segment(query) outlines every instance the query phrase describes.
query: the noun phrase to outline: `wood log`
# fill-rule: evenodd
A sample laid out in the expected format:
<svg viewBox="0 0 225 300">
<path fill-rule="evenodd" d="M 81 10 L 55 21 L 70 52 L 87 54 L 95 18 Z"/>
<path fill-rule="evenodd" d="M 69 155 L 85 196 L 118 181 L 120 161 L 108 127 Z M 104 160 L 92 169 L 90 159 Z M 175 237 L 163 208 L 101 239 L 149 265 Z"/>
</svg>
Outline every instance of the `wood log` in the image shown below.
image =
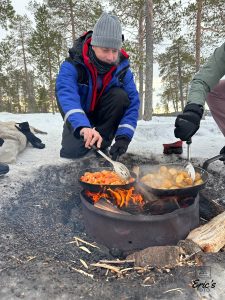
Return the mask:
<svg viewBox="0 0 225 300">
<path fill-rule="evenodd" d="M 200 247 L 195 243 L 192 241 L 188 239 L 184 239 L 186 240 L 180 240 L 177 245 L 178 246 L 182 248 L 186 255 L 191 256 L 191 257 L 198 253 L 202 251 Z"/>
<path fill-rule="evenodd" d="M 131 214 L 125 211 L 121 210 L 115 206 L 109 201 L 107 199 L 101 198 L 95 203 L 94 202 L 94 206 L 100 209 L 110 212 L 120 214 L 126 215 L 130 215 Z"/>
<path fill-rule="evenodd" d="M 187 239 L 191 240 L 197 244 L 204 252 L 218 252 L 225 244 L 225 212 L 223 212 L 215 217 L 210 221 L 206 224 L 199 227 L 191 231 L 187 237 Z"/>
<path fill-rule="evenodd" d="M 182 249 L 183 248 L 181 248 L 177 246 L 156 246 L 152 247 L 149 247 L 140 251 L 134 253 L 130 255 L 125 259 L 130 260 L 134 259 L 135 266 L 144 267 L 148 266 L 161 268 L 166 267 L 170 268 L 174 267 L 179 264 L 180 260 L 180 255 L 184 253 Z"/>
</svg>

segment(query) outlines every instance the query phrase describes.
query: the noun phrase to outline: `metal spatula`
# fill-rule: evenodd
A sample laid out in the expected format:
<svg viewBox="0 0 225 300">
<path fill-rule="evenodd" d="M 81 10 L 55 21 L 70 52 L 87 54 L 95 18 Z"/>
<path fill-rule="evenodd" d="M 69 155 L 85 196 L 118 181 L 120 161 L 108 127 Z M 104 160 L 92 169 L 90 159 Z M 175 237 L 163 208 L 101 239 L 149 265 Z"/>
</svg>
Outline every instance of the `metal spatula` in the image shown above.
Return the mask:
<svg viewBox="0 0 225 300">
<path fill-rule="evenodd" d="M 190 151 L 191 153 L 190 149 L 190 146 L 192 142 L 192 140 L 190 139 L 186 141 L 187 147 L 187 162 L 184 167 L 188 173 L 194 183 L 195 177 L 195 170 L 193 166 L 190 161 L 190 155 L 191 157 Z"/>
<path fill-rule="evenodd" d="M 113 166 L 114 171 L 122 178 L 125 180 L 129 179 L 131 176 L 129 171 L 127 167 L 123 164 L 119 162 L 114 161 L 106 155 L 100 150 L 95 146 L 92 146 L 93 150 L 94 149 L 102 156 L 112 164 Z"/>
</svg>

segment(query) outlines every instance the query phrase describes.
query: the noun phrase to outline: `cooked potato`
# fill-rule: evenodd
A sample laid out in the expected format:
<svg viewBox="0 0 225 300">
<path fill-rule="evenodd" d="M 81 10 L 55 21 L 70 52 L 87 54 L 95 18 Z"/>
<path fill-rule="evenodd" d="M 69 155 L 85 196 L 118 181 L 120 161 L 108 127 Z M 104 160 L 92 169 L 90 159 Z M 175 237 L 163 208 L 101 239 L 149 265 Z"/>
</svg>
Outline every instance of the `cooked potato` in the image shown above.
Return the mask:
<svg viewBox="0 0 225 300">
<path fill-rule="evenodd" d="M 176 168 L 171 168 L 167 171 L 172 175 L 176 175 L 178 171 L 179 170 L 174 169 Z"/>
<path fill-rule="evenodd" d="M 200 173 L 196 172 L 195 177 L 195 181 L 197 181 L 201 179 L 201 177 Z"/>
<path fill-rule="evenodd" d="M 196 172 L 196 177 L 194 183 L 193 181 L 186 170 L 177 168 L 169 168 L 165 166 L 161 166 L 159 169 L 152 173 L 149 173 L 144 176 L 140 179 L 140 181 L 153 188 L 160 189 L 172 189 L 185 188 L 198 185 L 203 183 L 203 181 L 200 173 Z"/>
<path fill-rule="evenodd" d="M 159 170 L 159 173 L 167 173 L 168 172 L 168 168 L 165 166 L 161 166 Z"/>
<path fill-rule="evenodd" d="M 182 173 L 178 174 L 180 175 L 177 175 L 175 180 L 177 184 L 180 184 L 184 179 L 184 177 Z"/>
<path fill-rule="evenodd" d="M 170 189 L 178 189 L 180 187 L 175 186 L 171 186 Z"/>
<path fill-rule="evenodd" d="M 198 185 L 203 183 L 203 181 L 204 180 L 200 179 L 194 182 L 194 186 Z"/>
<path fill-rule="evenodd" d="M 193 180 L 189 177 L 188 177 L 184 179 L 184 181 L 186 184 L 191 186 L 193 184 Z"/>
<path fill-rule="evenodd" d="M 140 179 L 141 182 L 145 182 L 150 181 L 154 178 L 154 175 L 152 174 L 148 174 L 144 176 Z"/>
<path fill-rule="evenodd" d="M 167 189 L 169 189 L 173 184 L 170 180 L 166 179 L 162 182 L 162 186 L 166 188 Z"/>
</svg>

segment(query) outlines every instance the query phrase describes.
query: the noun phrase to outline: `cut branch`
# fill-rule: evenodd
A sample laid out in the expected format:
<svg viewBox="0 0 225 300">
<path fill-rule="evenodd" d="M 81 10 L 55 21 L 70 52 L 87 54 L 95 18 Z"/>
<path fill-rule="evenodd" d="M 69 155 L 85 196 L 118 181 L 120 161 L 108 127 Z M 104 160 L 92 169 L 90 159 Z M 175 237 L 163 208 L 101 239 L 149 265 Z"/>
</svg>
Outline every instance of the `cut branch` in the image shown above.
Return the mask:
<svg viewBox="0 0 225 300">
<path fill-rule="evenodd" d="M 218 252 L 225 244 L 225 212 L 223 212 L 215 217 L 208 223 L 197 228 L 191 231 L 188 236 L 187 239 L 191 240 L 197 244 L 203 251 L 208 252 Z"/>
</svg>

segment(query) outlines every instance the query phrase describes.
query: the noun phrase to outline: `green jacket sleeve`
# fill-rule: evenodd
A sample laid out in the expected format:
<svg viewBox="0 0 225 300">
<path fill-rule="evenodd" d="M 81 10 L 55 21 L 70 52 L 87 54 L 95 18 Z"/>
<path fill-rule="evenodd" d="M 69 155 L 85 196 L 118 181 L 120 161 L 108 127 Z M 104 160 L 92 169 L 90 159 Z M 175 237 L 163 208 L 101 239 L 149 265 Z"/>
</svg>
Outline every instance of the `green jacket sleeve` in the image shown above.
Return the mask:
<svg viewBox="0 0 225 300">
<path fill-rule="evenodd" d="M 192 81 L 191 82 L 187 103 L 194 103 L 199 104 L 204 106 L 206 98 L 208 92 L 210 92 L 219 81 L 225 74 L 225 43 L 220 46 L 220 47 L 216 48 L 214 52 L 204 66 L 200 69 L 198 73 L 196 73 Z"/>
</svg>

